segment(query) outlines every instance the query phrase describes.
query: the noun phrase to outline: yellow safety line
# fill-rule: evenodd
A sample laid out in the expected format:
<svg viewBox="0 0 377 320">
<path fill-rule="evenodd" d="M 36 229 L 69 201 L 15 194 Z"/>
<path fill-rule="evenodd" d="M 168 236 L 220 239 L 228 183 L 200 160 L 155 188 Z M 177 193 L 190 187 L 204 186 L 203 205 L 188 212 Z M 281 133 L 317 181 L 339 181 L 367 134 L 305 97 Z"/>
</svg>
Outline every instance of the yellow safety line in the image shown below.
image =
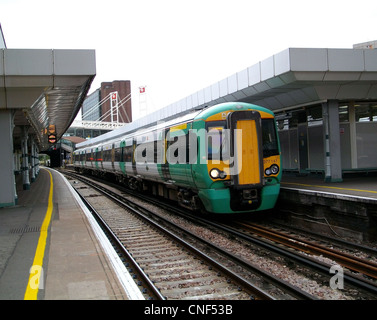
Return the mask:
<svg viewBox="0 0 377 320">
<path fill-rule="evenodd" d="M 50 188 L 48 202 L 48 206 L 46 214 L 42 225 L 37 247 L 34 259 L 33 264 L 30 270 L 30 275 L 26 290 L 24 297 L 24 300 L 37 300 L 37 297 L 40 284 L 44 281 L 40 279 L 43 274 L 43 269 L 42 267 L 48 233 L 48 228 L 51 220 L 53 208 L 53 180 L 52 175 L 50 171 L 46 170 L 50 176 Z"/>
<path fill-rule="evenodd" d="M 313 185 L 296 183 L 284 182 L 280 183 L 283 184 L 294 185 L 310 187 L 315 187 L 324 188 L 341 190 L 348 191 L 353 191 L 362 192 L 373 193 L 377 194 L 377 191 L 367 190 L 357 189 L 345 188 L 328 186 L 318 185 Z"/>
</svg>

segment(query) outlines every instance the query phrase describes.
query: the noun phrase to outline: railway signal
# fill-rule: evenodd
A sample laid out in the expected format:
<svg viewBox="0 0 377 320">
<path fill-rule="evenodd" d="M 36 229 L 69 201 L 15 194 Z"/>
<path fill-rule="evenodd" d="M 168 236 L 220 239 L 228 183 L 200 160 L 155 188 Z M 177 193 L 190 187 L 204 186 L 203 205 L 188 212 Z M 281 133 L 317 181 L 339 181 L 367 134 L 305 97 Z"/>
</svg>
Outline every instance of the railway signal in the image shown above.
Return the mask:
<svg viewBox="0 0 377 320">
<path fill-rule="evenodd" d="M 51 144 L 55 144 L 57 142 L 56 129 L 55 125 L 49 125 L 48 130 L 48 142 Z"/>
<path fill-rule="evenodd" d="M 48 138 L 48 142 L 51 144 L 55 144 L 57 141 L 57 139 L 56 134 L 49 134 Z"/>
</svg>

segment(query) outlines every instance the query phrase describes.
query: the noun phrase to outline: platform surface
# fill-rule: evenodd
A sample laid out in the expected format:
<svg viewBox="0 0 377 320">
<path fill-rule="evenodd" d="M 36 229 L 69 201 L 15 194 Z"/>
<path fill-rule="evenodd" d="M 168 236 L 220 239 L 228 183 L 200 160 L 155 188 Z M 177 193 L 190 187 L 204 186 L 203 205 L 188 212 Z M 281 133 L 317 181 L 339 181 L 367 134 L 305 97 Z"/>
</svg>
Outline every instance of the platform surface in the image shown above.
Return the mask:
<svg viewBox="0 0 377 320">
<path fill-rule="evenodd" d="M 56 299 L 69 300 L 125 300 L 129 298 L 122 285 L 110 261 L 80 206 L 60 174 L 53 170 L 47 169 L 41 169 L 39 175 L 29 190 L 22 190 L 22 182 L 17 184 L 18 203 L 16 207 L 0 208 L 0 300 L 20 300 L 27 299 L 27 287 L 33 286 L 37 283 L 33 277 L 39 272 L 30 271 L 38 255 L 37 248 L 44 247 L 43 263 L 41 273 L 36 299 L 41 300 L 52 300 Z M 43 230 L 42 225 L 46 220 L 50 190 L 50 175 L 51 171 L 53 182 L 53 191 L 51 219 L 47 229 L 47 238 L 43 246 L 40 241 Z"/>
<path fill-rule="evenodd" d="M 343 181 L 335 183 L 325 182 L 321 175 L 309 175 L 301 176 L 293 174 L 283 174 L 281 185 L 281 188 L 311 191 L 316 192 L 320 192 L 353 198 L 356 200 L 362 201 L 362 199 L 368 199 L 377 201 L 377 174 L 367 176 L 359 175 L 351 175 L 343 177 Z"/>
</svg>

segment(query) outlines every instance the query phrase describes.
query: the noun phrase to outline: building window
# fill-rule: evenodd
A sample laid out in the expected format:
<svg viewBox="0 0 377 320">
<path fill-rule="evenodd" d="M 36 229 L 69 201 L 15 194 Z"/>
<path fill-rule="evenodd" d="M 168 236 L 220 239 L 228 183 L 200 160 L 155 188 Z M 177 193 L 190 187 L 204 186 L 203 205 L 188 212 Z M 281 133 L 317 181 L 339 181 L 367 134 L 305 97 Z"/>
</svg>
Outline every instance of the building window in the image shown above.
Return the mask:
<svg viewBox="0 0 377 320">
<path fill-rule="evenodd" d="M 307 118 L 308 126 L 320 125 L 323 123 L 322 110 L 322 106 L 320 105 L 316 105 L 318 106 L 314 106 L 307 109 Z"/>
<path fill-rule="evenodd" d="M 339 115 L 339 122 L 349 122 L 349 109 L 348 105 L 339 105 L 339 111 L 338 109 Z"/>
<path fill-rule="evenodd" d="M 377 104 L 375 103 L 355 103 L 355 113 L 356 121 L 359 122 L 368 122 L 370 121 L 377 122 Z"/>
</svg>

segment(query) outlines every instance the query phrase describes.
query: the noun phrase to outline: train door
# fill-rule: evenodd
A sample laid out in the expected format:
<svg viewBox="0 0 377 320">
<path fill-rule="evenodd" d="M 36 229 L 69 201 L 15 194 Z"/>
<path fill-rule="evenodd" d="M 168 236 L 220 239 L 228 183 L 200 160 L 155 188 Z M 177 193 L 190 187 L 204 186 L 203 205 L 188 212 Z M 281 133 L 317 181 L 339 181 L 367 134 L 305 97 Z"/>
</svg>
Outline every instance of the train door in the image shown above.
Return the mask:
<svg viewBox="0 0 377 320">
<path fill-rule="evenodd" d="M 120 157 L 119 168 L 121 172 L 125 175 L 126 175 L 125 158 L 126 141 L 124 140 L 122 140 L 120 144 Z"/>
<path fill-rule="evenodd" d="M 189 132 L 191 127 L 191 123 L 185 123 L 172 127 L 171 127 L 167 134 L 166 138 L 167 142 L 166 158 L 169 166 L 169 173 L 172 181 L 179 185 L 190 187 L 195 186 L 192 175 L 191 170 L 191 165 L 189 162 L 189 146 Z"/>
<path fill-rule="evenodd" d="M 102 170 L 104 169 L 103 164 L 103 146 L 102 146 L 100 147 L 99 148 L 99 157 L 98 161 L 100 162 L 101 166 L 101 170 Z"/>
<path fill-rule="evenodd" d="M 134 175 L 133 168 L 133 159 L 134 149 L 133 140 L 132 138 L 128 138 L 127 140 L 126 138 L 124 149 L 124 156 L 125 170 L 125 174 L 128 176 L 132 176 Z"/>
<path fill-rule="evenodd" d="M 135 136 L 133 139 L 132 137 L 132 170 L 133 176 L 137 176 L 136 161 L 136 155 L 137 141 Z"/>
<path fill-rule="evenodd" d="M 166 158 L 167 142 L 166 138 L 169 131 L 169 129 L 163 129 L 159 134 L 159 136 L 157 140 L 158 145 L 157 146 L 157 151 L 158 153 L 157 158 L 160 164 L 159 169 L 160 167 L 160 175 L 165 182 L 171 180 L 171 178 L 169 168 L 169 163 L 168 163 Z"/>
<path fill-rule="evenodd" d="M 95 163 L 95 169 L 98 169 L 96 170 L 102 169 L 102 166 L 100 147 L 96 147 L 96 148 L 92 150 L 94 150 L 93 154 L 94 152 L 94 159 L 93 159 Z"/>
<path fill-rule="evenodd" d="M 263 153 L 261 127 L 261 118 L 259 112 L 251 111 L 234 111 L 236 112 L 229 113 L 227 118 L 228 126 L 230 129 L 230 142 L 231 140 L 230 156 L 233 157 L 233 164 L 231 177 L 233 186 L 237 188 L 256 187 L 261 187 L 263 184 Z"/>
<path fill-rule="evenodd" d="M 152 132 L 147 132 L 139 138 L 138 136 L 137 159 L 137 173 L 145 178 L 153 180 L 160 180 L 160 174 L 158 170 L 157 161 L 157 131 L 150 131 Z"/>
<path fill-rule="evenodd" d="M 112 171 L 115 171 L 115 146 L 113 142 L 111 145 L 111 165 Z"/>
</svg>

